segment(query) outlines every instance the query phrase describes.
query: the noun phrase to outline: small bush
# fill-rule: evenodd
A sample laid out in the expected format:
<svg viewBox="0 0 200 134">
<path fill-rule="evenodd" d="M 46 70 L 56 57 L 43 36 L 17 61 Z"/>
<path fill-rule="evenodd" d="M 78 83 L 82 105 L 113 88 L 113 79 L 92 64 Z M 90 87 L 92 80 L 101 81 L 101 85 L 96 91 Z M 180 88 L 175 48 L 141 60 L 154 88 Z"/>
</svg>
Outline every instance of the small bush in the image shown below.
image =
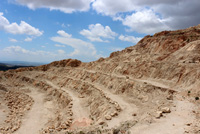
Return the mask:
<svg viewBox="0 0 200 134">
<path fill-rule="evenodd" d="M 97 134 L 101 134 L 102 133 L 101 130 L 97 130 Z"/>
<path fill-rule="evenodd" d="M 120 130 L 118 129 L 114 129 L 113 134 L 119 134 Z"/>
<path fill-rule="evenodd" d="M 195 100 L 199 100 L 199 97 L 195 97 Z"/>
<path fill-rule="evenodd" d="M 82 131 L 80 131 L 79 134 L 86 134 Z"/>
<path fill-rule="evenodd" d="M 192 93 L 190 92 L 192 91 L 188 91 L 188 94 Z"/>
</svg>

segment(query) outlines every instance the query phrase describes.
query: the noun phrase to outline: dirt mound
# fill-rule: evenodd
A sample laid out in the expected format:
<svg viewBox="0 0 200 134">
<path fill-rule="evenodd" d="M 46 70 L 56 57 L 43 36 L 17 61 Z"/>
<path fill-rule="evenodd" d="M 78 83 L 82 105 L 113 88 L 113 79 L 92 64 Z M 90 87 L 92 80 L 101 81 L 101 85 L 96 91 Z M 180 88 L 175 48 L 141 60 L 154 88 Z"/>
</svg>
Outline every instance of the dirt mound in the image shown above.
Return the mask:
<svg viewBox="0 0 200 134">
<path fill-rule="evenodd" d="M 164 31 L 151 36 L 144 37 L 137 45 L 129 47 L 121 51 L 114 52 L 107 58 L 101 58 L 95 62 L 83 63 L 79 60 L 69 59 L 53 62 L 49 64 L 36 67 L 21 68 L 0 73 L 0 133 L 17 133 L 21 134 L 52 133 L 108 133 L 118 134 L 123 133 L 130 133 L 153 134 L 161 132 L 165 134 L 174 133 L 178 134 L 189 133 L 199 133 L 199 120 L 200 114 L 199 110 L 200 84 L 199 85 L 200 71 L 199 67 L 200 61 L 200 25 L 176 31 Z"/>
</svg>

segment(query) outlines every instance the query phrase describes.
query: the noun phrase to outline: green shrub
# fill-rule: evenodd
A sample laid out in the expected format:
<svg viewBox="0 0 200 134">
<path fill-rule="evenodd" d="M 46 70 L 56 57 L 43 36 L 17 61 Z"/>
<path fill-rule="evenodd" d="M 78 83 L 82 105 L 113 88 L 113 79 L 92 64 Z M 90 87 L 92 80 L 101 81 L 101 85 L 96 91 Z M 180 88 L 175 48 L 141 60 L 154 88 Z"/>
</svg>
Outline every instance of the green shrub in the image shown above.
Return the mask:
<svg viewBox="0 0 200 134">
<path fill-rule="evenodd" d="M 79 134 L 86 134 L 82 131 L 80 131 Z"/>
</svg>

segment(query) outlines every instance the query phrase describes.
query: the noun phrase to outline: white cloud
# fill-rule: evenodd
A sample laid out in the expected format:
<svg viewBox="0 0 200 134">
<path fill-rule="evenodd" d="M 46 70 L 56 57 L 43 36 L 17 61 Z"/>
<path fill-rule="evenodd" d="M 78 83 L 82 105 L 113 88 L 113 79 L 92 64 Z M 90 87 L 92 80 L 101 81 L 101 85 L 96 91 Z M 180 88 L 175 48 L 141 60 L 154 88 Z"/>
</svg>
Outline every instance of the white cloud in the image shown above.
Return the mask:
<svg viewBox="0 0 200 134">
<path fill-rule="evenodd" d="M 169 30 L 170 28 L 165 24 L 166 22 L 166 20 L 160 19 L 161 18 L 152 11 L 154 10 L 143 10 L 132 14 L 133 15 L 127 15 L 123 21 L 122 20 L 123 25 L 128 26 L 130 31 L 135 31 L 141 33 L 145 33 L 149 34 L 157 32 L 164 30 Z"/>
<path fill-rule="evenodd" d="M 32 41 L 32 38 L 28 37 L 23 41 L 30 42 Z"/>
<path fill-rule="evenodd" d="M 88 61 L 88 59 L 93 59 L 93 60 L 98 58 L 99 57 L 96 53 L 96 50 L 93 44 L 89 43 L 79 39 L 75 38 L 74 38 L 69 34 L 61 30 L 57 32 L 59 35 L 60 36 L 52 37 L 51 40 L 68 46 L 73 47 L 74 51 L 67 55 L 70 57 L 81 59 L 85 60 L 83 61 Z"/>
<path fill-rule="evenodd" d="M 2 50 L 7 53 L 12 53 L 12 52 L 17 53 L 21 52 L 19 53 L 25 53 L 23 54 L 31 52 L 27 50 L 22 48 L 19 46 L 12 46 L 8 47 Z"/>
<path fill-rule="evenodd" d="M 15 23 L 11 23 L 4 17 L 2 12 L 0 12 L 0 30 L 4 30 L 9 33 L 14 34 L 24 34 L 36 36 L 41 36 L 43 33 L 43 31 L 41 31 L 38 29 L 23 21 L 22 20 L 18 26 L 18 24 L 14 22 Z"/>
<path fill-rule="evenodd" d="M 120 40 L 130 42 L 135 44 L 139 42 L 142 38 L 138 37 L 130 36 L 125 35 L 127 36 L 121 35 L 119 37 Z"/>
<path fill-rule="evenodd" d="M 24 48 L 23 48 L 20 46 L 10 46 L 5 48 L 1 50 L 0 51 L 0 56 L 2 59 L 9 60 L 15 60 L 19 61 L 18 60 L 24 61 L 41 62 L 51 62 L 57 60 L 65 59 L 66 57 L 66 56 L 63 52 L 63 51 L 52 52 L 37 50 L 31 51 L 33 50 L 28 50 Z"/>
<path fill-rule="evenodd" d="M 60 29 L 57 33 L 61 36 L 68 38 L 70 38 L 72 35 L 65 32 L 66 31 L 61 30 Z"/>
<path fill-rule="evenodd" d="M 77 11 L 88 11 L 90 8 L 90 3 L 94 0 L 16 0 L 16 2 L 22 5 L 24 5 L 31 9 L 42 8 L 47 8 L 51 10 L 59 10 L 65 13 L 71 13 Z"/>
<path fill-rule="evenodd" d="M 22 20 L 19 26 L 17 23 L 12 23 L 8 25 L 5 25 L 4 29 L 9 33 L 16 34 L 24 34 L 31 35 L 40 36 L 44 33 L 42 31 L 38 31 L 40 30 L 33 27 L 27 23 L 23 21 Z"/>
<path fill-rule="evenodd" d="M 56 47 L 65 47 L 65 45 L 63 45 L 55 44 Z"/>
<path fill-rule="evenodd" d="M 5 25 L 9 25 L 9 21 L 4 17 L 2 12 L 0 12 L 0 30 L 3 30 Z"/>
<path fill-rule="evenodd" d="M 123 0 L 123 2 L 120 0 L 114 0 L 116 1 L 110 0 L 98 0 L 94 1 L 92 5 L 93 9 L 94 9 L 99 13 L 106 15 L 110 15 L 113 16 L 120 12 L 125 12 L 132 11 L 138 8 L 138 6 L 136 4 L 135 0 Z"/>
<path fill-rule="evenodd" d="M 18 42 L 16 39 L 10 38 L 9 41 L 14 43 Z"/>
<path fill-rule="evenodd" d="M 117 33 L 113 32 L 109 26 L 105 26 L 105 27 L 98 23 L 94 25 L 94 24 L 89 25 L 89 30 L 83 29 L 81 32 L 80 30 L 80 34 L 84 36 L 90 40 L 92 41 L 103 42 L 108 42 L 108 40 L 103 40 L 102 38 L 112 39 L 116 38 L 114 37 L 117 36 Z"/>
<path fill-rule="evenodd" d="M 163 0 L 123 0 L 123 2 L 120 0 L 95 0 L 92 5 L 93 9 L 97 11 L 97 13 L 101 13 L 101 14 L 110 16 L 115 20 L 122 21 L 123 25 L 129 27 L 129 30 L 134 31 L 141 33 L 151 34 L 155 32 L 157 32 L 161 30 L 170 30 L 186 28 L 190 26 L 193 26 L 199 24 L 200 20 L 199 11 L 200 13 L 200 1 L 198 0 Z"/>
</svg>

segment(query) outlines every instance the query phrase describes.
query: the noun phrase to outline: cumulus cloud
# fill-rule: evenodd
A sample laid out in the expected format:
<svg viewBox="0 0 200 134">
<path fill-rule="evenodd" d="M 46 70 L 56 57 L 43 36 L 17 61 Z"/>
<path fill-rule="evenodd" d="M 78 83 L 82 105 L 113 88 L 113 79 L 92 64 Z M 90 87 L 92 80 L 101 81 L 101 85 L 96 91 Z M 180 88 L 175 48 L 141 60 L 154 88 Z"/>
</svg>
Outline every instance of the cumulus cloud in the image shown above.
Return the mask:
<svg viewBox="0 0 200 134">
<path fill-rule="evenodd" d="M 123 5 L 121 1 L 122 0 L 95 0 L 92 5 L 93 9 L 97 11 L 97 13 L 110 16 L 115 20 L 122 21 L 122 24 L 130 28 L 129 29 L 129 30 L 147 34 L 157 32 L 161 30 L 171 30 L 185 28 L 190 26 L 197 25 L 200 21 L 199 10 L 200 12 L 200 1 L 198 0 L 192 0 L 188 1 L 184 0 L 175 0 L 177 1 L 171 0 L 123 0 Z"/>
<path fill-rule="evenodd" d="M 32 41 L 32 38 L 28 37 L 23 41 L 30 42 Z"/>
<path fill-rule="evenodd" d="M 47 8 L 51 10 L 59 10 L 65 13 L 71 13 L 77 11 L 88 11 L 90 8 L 90 3 L 94 0 L 16 0 L 16 2 L 22 5 L 26 6 L 31 9 L 42 8 Z"/>
<path fill-rule="evenodd" d="M 55 42 L 57 42 L 71 47 L 75 50 L 69 54 L 68 55 L 69 57 L 73 57 L 73 58 L 75 57 L 81 59 L 84 57 L 85 59 L 82 60 L 88 61 L 89 58 L 91 60 L 93 57 L 93 60 L 98 58 L 100 56 L 98 56 L 95 48 L 93 44 L 89 43 L 79 39 L 75 38 L 74 38 L 69 34 L 62 30 L 61 30 L 57 32 L 59 35 L 60 36 L 52 37 L 51 40 Z"/>
<path fill-rule="evenodd" d="M 119 37 L 120 40 L 130 42 L 135 44 L 139 42 L 142 38 L 138 37 L 130 36 L 125 35 L 127 36 L 121 35 Z"/>
<path fill-rule="evenodd" d="M 9 32 L 7 33 L 18 34 L 24 34 L 31 35 L 40 36 L 44 33 L 42 31 L 38 31 L 40 30 L 33 27 L 27 23 L 23 21 L 22 20 L 19 26 L 17 23 L 12 23 L 8 25 L 5 25 L 4 27 L 5 31 Z"/>
<path fill-rule="evenodd" d="M 162 19 L 157 15 L 152 11 L 154 10 L 143 10 L 132 14 L 133 15 L 127 15 L 122 21 L 123 25 L 127 26 L 129 27 L 129 31 L 135 31 L 141 33 L 145 33 L 149 34 L 164 30 L 169 30 L 170 28 L 165 24 L 167 20 Z"/>
<path fill-rule="evenodd" d="M 84 29 L 81 32 L 80 30 L 80 34 L 84 36 L 90 40 L 90 41 L 103 42 L 108 42 L 108 40 L 103 40 L 102 38 L 110 39 L 114 39 L 115 37 L 116 35 L 117 37 L 117 33 L 113 32 L 109 26 L 105 26 L 105 27 L 98 23 L 94 25 L 94 24 L 89 25 L 89 29 L 88 30 Z"/>
<path fill-rule="evenodd" d="M 57 32 L 60 36 L 68 38 L 70 38 L 72 35 L 65 32 L 66 31 L 60 30 Z"/>
<path fill-rule="evenodd" d="M 10 38 L 9 41 L 14 43 L 18 42 L 16 39 Z"/>
<path fill-rule="evenodd" d="M 4 28 L 4 26 L 9 25 L 9 21 L 4 17 L 2 12 L 0 12 L 0 30 L 3 30 Z"/>
<path fill-rule="evenodd" d="M 41 31 L 38 29 L 23 21 L 22 20 L 18 26 L 18 24 L 14 22 L 15 23 L 11 23 L 4 17 L 2 12 L 0 12 L 0 30 L 4 30 L 9 33 L 14 34 L 24 34 L 36 36 L 41 36 L 43 33 L 43 31 Z"/>
</svg>

